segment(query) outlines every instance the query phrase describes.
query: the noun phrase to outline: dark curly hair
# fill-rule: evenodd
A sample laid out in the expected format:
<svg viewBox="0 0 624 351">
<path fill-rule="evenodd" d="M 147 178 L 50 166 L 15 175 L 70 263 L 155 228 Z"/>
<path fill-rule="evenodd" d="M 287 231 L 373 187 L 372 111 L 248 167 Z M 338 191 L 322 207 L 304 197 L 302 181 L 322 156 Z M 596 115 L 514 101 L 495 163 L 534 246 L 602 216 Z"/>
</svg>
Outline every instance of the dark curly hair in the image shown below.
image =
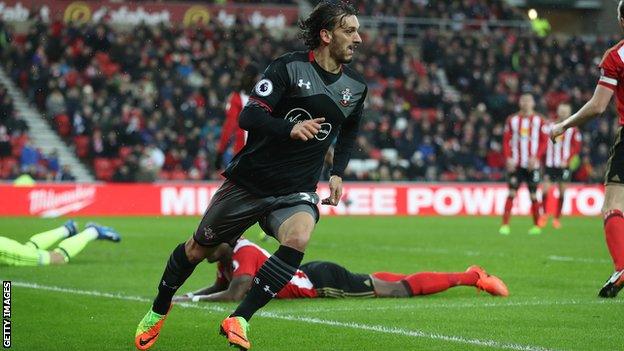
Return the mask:
<svg viewBox="0 0 624 351">
<path fill-rule="evenodd" d="M 624 2 L 621 0 L 618 3 L 618 12 L 619 18 L 624 18 Z"/>
<path fill-rule="evenodd" d="M 311 50 L 318 48 L 321 42 L 320 37 L 320 31 L 324 29 L 332 31 L 338 23 L 340 25 L 345 17 L 353 15 L 357 15 L 357 10 L 349 3 L 345 1 L 329 1 L 325 0 L 320 2 L 313 10 L 306 20 L 301 20 L 299 24 L 300 30 L 300 38 L 304 40 L 306 46 Z"/>
</svg>

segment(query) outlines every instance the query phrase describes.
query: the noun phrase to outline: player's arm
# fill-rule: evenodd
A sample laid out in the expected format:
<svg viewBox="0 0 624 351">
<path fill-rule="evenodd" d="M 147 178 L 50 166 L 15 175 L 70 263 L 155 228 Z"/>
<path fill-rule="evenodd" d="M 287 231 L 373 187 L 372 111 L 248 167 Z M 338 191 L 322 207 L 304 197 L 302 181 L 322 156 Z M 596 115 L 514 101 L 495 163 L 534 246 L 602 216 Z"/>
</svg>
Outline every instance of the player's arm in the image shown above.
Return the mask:
<svg viewBox="0 0 624 351">
<path fill-rule="evenodd" d="M 212 286 L 206 287 L 193 292 L 186 293 L 180 296 L 175 296 L 173 299 L 174 302 L 178 302 L 191 301 L 195 296 L 204 295 L 208 295 L 226 290 L 228 286 L 227 280 L 218 278 Z"/>
<path fill-rule="evenodd" d="M 569 128 L 576 127 L 581 125 L 601 114 L 605 111 L 615 91 L 603 85 L 598 84 L 592 97 L 581 109 L 563 121 L 555 124 L 551 130 L 550 137 L 553 141 L 562 134 Z"/>
<path fill-rule="evenodd" d="M 333 162 L 329 184 L 330 190 L 330 196 L 322 201 L 323 204 L 336 206 L 339 202 L 342 195 L 342 178 L 349 161 L 356 139 L 359 129 L 360 122 L 362 118 L 364 102 L 367 94 L 367 88 L 363 93 L 362 97 L 358 105 L 348 118 L 344 122 L 341 127 L 337 140 L 335 148 Z"/>
<path fill-rule="evenodd" d="M 206 295 L 197 295 L 192 298 L 193 302 L 201 301 L 224 302 L 234 302 L 241 301 L 251 287 L 253 277 L 250 275 L 244 274 L 246 275 L 240 275 L 233 277 L 229 285 L 229 287 L 225 290 Z"/>
<path fill-rule="evenodd" d="M 503 149 L 503 154 L 505 158 L 506 162 L 507 171 L 510 172 L 516 167 L 512 158 L 511 145 L 511 138 L 512 134 L 510 124 L 510 119 L 508 118 L 505 123 L 502 145 Z"/>
</svg>

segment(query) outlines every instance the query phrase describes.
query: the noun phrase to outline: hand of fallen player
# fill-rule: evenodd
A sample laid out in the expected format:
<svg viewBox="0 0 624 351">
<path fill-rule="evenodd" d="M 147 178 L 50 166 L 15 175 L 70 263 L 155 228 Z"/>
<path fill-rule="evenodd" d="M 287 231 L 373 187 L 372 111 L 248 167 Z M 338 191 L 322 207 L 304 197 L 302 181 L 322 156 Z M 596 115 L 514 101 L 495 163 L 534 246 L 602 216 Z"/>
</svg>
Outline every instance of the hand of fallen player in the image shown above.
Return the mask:
<svg viewBox="0 0 624 351">
<path fill-rule="evenodd" d="M 562 135 L 565 131 L 565 129 L 563 125 L 563 123 L 557 123 L 552 126 L 552 127 L 550 131 L 549 136 L 552 142 L 555 143 L 557 142 L 557 138 Z"/>
<path fill-rule="evenodd" d="M 312 120 L 306 120 L 301 122 L 294 125 L 290 133 L 290 137 L 295 140 L 299 140 L 306 141 L 313 139 L 316 134 L 320 131 L 321 127 L 320 123 L 324 122 L 325 118 L 316 118 Z"/>
<path fill-rule="evenodd" d="M 342 178 L 338 176 L 334 175 L 329 178 L 330 197 L 323 199 L 321 203 L 324 205 L 328 205 L 337 206 L 342 196 Z"/>
</svg>

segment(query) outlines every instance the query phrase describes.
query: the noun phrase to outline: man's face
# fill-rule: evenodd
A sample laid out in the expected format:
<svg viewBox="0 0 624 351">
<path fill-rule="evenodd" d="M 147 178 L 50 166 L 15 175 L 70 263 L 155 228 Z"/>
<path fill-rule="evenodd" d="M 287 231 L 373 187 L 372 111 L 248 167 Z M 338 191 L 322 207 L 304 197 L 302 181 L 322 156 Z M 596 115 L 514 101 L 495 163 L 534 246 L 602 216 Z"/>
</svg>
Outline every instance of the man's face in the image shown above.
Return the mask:
<svg viewBox="0 0 624 351">
<path fill-rule="evenodd" d="M 570 105 L 566 104 L 560 104 L 557 109 L 557 115 L 559 120 L 562 120 L 570 116 L 571 112 L 571 108 Z"/>
<path fill-rule="evenodd" d="M 355 49 L 362 41 L 362 40 L 358 32 L 359 28 L 359 22 L 356 16 L 352 15 L 344 18 L 342 20 L 331 33 L 331 39 L 328 46 L 331 55 L 338 63 L 347 64 L 352 61 Z"/>
<path fill-rule="evenodd" d="M 533 110 L 535 105 L 535 102 L 533 96 L 529 94 L 525 94 L 520 97 L 519 102 L 519 106 L 522 111 L 528 112 Z"/>
</svg>

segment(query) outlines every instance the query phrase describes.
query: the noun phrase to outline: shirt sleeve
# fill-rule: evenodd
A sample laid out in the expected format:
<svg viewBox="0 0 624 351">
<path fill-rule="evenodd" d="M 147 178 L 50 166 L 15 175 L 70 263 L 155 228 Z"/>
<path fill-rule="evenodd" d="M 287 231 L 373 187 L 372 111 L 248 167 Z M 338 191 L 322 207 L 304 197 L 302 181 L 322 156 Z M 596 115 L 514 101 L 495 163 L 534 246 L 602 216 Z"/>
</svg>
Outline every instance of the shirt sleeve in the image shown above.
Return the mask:
<svg viewBox="0 0 624 351">
<path fill-rule="evenodd" d="M 363 92 L 361 100 L 355 109 L 343 123 L 340 130 L 337 140 L 335 150 L 332 168 L 330 172 L 331 175 L 336 175 L 342 177 L 347 166 L 354 146 L 359 129 L 360 123 L 362 118 L 364 102 L 367 95 L 367 87 Z"/>
<path fill-rule="evenodd" d="M 216 280 L 215 284 L 218 285 L 227 285 L 228 283 L 227 279 L 224 272 L 224 268 L 222 264 L 220 263 L 221 262 L 217 263 L 217 269 Z"/>
<path fill-rule="evenodd" d="M 262 78 L 255 86 L 244 109 L 241 113 L 239 119 L 239 126 L 243 129 L 250 131 L 256 131 L 268 135 L 283 137 L 288 137 L 294 124 L 285 120 L 282 116 L 274 117 L 272 113 L 275 107 L 280 101 L 287 90 L 289 85 L 288 73 L 283 60 L 277 59 L 269 65 L 263 74 Z"/>
<path fill-rule="evenodd" d="M 618 59 L 620 63 L 622 61 L 619 57 L 617 50 L 611 50 L 606 53 L 601 62 L 599 66 L 601 71 L 601 74 L 599 79 L 598 84 L 612 90 L 616 89 L 618 84 L 619 70 Z"/>
<path fill-rule="evenodd" d="M 254 251 L 257 250 L 253 247 L 248 246 L 241 248 L 234 254 L 232 258 L 233 270 L 233 277 L 245 275 L 255 276 L 260 266 L 257 263 L 257 256 Z"/>
</svg>

